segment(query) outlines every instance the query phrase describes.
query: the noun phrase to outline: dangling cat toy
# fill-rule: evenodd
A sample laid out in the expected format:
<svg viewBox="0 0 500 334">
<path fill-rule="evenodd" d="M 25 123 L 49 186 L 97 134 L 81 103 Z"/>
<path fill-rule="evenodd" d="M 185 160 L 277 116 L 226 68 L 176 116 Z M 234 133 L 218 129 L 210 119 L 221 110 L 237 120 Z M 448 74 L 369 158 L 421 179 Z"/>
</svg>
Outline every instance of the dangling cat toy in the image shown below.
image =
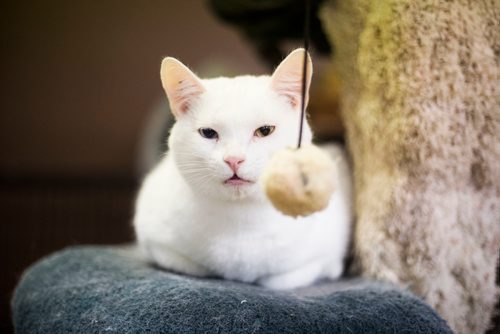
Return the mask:
<svg viewBox="0 0 500 334">
<path fill-rule="evenodd" d="M 294 217 L 301 216 L 306 216 L 326 208 L 328 204 L 335 187 L 334 183 L 335 165 L 330 156 L 314 145 L 301 146 L 302 142 L 303 126 L 310 82 L 307 78 L 312 71 L 312 67 L 308 52 L 309 34 L 310 2 L 306 1 L 304 33 L 304 52 L 302 72 L 301 108 L 299 134 L 297 149 L 289 148 L 275 154 L 262 174 L 262 182 L 264 190 L 275 207 L 283 213 Z"/>
</svg>

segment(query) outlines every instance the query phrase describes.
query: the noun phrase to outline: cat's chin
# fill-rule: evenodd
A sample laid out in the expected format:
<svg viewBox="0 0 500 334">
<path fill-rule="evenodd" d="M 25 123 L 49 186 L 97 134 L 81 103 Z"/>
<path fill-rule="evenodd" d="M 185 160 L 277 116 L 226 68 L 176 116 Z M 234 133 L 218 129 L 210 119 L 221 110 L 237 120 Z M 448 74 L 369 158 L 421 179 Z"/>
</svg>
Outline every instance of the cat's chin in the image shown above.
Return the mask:
<svg viewBox="0 0 500 334">
<path fill-rule="evenodd" d="M 245 183 L 238 185 L 229 185 L 225 184 L 224 197 L 229 200 L 234 201 L 238 201 L 251 200 L 256 198 L 256 189 L 255 184 Z"/>
<path fill-rule="evenodd" d="M 231 180 L 223 183 L 216 193 L 209 194 L 210 197 L 228 201 L 253 201 L 259 199 L 261 196 L 258 185 L 254 183 L 256 182 L 237 180 Z"/>
</svg>

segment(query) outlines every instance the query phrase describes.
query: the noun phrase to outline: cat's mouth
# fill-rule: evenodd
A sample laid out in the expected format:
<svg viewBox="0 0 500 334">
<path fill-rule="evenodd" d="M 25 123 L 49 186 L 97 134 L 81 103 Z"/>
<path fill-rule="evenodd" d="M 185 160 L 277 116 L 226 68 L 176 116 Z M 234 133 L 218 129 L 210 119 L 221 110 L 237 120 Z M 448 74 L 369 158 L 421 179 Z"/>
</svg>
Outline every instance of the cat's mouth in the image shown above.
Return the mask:
<svg viewBox="0 0 500 334">
<path fill-rule="evenodd" d="M 224 184 L 236 186 L 239 185 L 244 185 L 252 183 L 251 181 L 244 179 L 240 177 L 236 174 L 233 174 L 233 176 L 225 181 Z"/>
</svg>

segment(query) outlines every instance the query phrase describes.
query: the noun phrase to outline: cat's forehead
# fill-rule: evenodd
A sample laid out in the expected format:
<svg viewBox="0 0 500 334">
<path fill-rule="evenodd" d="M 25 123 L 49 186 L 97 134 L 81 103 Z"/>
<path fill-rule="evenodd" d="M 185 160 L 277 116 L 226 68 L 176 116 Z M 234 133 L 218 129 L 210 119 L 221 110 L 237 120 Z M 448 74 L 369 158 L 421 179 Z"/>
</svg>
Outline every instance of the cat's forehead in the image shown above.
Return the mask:
<svg viewBox="0 0 500 334">
<path fill-rule="evenodd" d="M 271 78 L 268 76 L 252 76 L 248 75 L 246 76 L 239 76 L 232 78 L 223 77 L 212 79 L 204 79 L 203 84 L 207 91 L 207 97 L 222 102 L 236 102 L 236 99 L 249 102 L 253 101 L 257 98 L 270 91 Z"/>
<path fill-rule="evenodd" d="M 245 122 L 253 120 L 257 121 L 263 119 L 271 117 L 270 109 L 276 109 L 274 105 L 280 102 L 277 98 L 277 94 L 272 91 L 270 85 L 272 79 L 268 76 L 242 76 L 233 78 L 222 78 L 203 80 L 206 91 L 203 96 L 202 107 L 198 118 L 204 121 L 210 120 L 215 122 L 220 121 L 226 121 Z"/>
</svg>

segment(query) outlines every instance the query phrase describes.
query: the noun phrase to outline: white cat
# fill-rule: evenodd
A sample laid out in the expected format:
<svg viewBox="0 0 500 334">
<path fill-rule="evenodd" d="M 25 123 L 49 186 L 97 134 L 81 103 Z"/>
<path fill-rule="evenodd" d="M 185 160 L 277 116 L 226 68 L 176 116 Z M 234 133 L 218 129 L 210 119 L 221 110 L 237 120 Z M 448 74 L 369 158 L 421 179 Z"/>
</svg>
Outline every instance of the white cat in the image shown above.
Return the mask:
<svg viewBox="0 0 500 334">
<path fill-rule="evenodd" d="M 321 278 L 337 278 L 343 272 L 343 261 L 348 244 L 351 217 L 351 181 L 345 154 L 337 147 L 330 148 L 337 165 L 336 189 L 327 209 L 304 218 L 293 218 L 282 214 L 272 207 L 258 183 L 261 171 L 272 154 L 278 150 L 297 145 L 304 49 L 297 49 L 281 63 L 272 76 L 246 76 L 201 80 L 185 66 L 174 58 L 164 58 L 161 69 L 161 79 L 176 120 L 169 138 L 170 151 L 145 179 L 137 199 L 134 223 L 138 242 L 149 258 L 159 266 L 178 272 L 196 276 L 214 276 L 262 285 L 274 289 L 287 289 L 308 285 Z M 304 144 L 310 143 L 313 136 L 307 123 L 304 128 Z M 311 80 L 312 64 L 308 54 L 307 90 Z"/>
</svg>

